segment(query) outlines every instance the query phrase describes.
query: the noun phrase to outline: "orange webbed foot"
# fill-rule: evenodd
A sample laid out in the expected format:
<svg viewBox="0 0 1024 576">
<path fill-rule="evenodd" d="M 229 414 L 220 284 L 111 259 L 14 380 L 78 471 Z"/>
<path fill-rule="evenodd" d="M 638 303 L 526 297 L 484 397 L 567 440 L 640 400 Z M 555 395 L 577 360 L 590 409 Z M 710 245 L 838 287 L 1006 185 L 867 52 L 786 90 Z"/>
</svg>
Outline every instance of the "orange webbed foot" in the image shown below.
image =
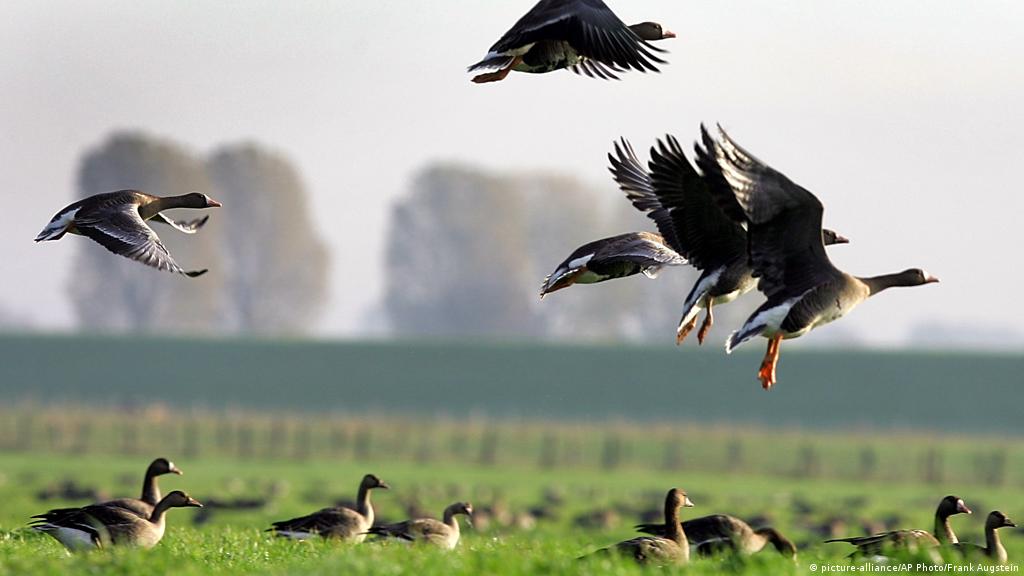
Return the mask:
<svg viewBox="0 0 1024 576">
<path fill-rule="evenodd" d="M 676 345 L 681 345 L 688 335 L 696 326 L 697 320 L 696 316 L 688 322 L 679 326 L 677 330 Z"/>
</svg>

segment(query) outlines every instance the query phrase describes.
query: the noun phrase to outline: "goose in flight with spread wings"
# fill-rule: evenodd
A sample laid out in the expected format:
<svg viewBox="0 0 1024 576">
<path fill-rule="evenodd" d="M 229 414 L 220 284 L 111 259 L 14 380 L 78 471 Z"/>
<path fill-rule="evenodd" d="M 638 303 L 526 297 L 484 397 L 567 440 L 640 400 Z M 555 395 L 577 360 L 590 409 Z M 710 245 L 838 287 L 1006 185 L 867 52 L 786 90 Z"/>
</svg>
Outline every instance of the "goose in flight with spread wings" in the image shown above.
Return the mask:
<svg viewBox="0 0 1024 576">
<path fill-rule="evenodd" d="M 937 278 L 918 268 L 872 277 L 857 277 L 837 269 L 829 259 L 822 241 L 823 204 L 813 194 L 738 146 L 719 126 L 720 139 L 714 140 L 702 126 L 703 153 L 699 153 L 701 165 L 717 164 L 747 223 L 750 264 L 758 281 L 758 290 L 765 294 L 767 301 L 754 311 L 742 327 L 731 335 L 726 344 L 727 353 L 758 334 L 769 339 L 767 350 L 758 375 L 764 389 L 769 389 L 776 383 L 776 369 L 781 341 L 802 336 L 813 329 L 843 317 L 867 298 L 891 287 L 909 287 L 938 282 Z"/>
<path fill-rule="evenodd" d="M 97 242 L 112 252 L 161 270 L 182 274 L 189 277 L 198 277 L 208 270 L 186 271 L 177 264 L 157 235 L 148 225 L 147 221 L 164 223 L 187 234 L 193 234 L 206 223 L 208 216 L 190 221 L 176 221 L 162 215 L 162 211 L 174 208 L 204 208 L 221 207 L 220 203 L 201 193 L 195 192 L 179 196 L 161 197 L 134 190 L 123 190 L 93 195 L 69 205 L 57 213 L 35 239 L 36 242 L 61 239 L 66 233 L 83 235 Z"/>
<path fill-rule="evenodd" d="M 473 83 L 485 83 L 503 80 L 512 71 L 531 73 L 544 73 L 570 67 L 575 73 L 603 79 L 619 79 L 615 74 L 631 69 L 643 72 L 658 72 L 657 64 L 666 64 L 655 53 L 666 52 L 649 43 L 676 36 L 656 22 L 645 22 L 627 26 L 600 0 L 541 0 L 492 46 L 483 60 L 469 67 L 469 71 L 496 70 L 474 76 Z"/>
</svg>

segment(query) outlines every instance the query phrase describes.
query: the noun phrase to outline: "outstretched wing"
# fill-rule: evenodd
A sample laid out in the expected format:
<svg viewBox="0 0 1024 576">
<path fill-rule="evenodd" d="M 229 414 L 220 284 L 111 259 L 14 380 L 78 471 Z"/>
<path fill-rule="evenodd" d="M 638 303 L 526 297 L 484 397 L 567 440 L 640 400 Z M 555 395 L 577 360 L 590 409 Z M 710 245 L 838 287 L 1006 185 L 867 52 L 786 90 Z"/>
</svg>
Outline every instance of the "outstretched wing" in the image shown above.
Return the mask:
<svg viewBox="0 0 1024 576">
<path fill-rule="evenodd" d="M 143 220 L 134 204 L 124 204 L 115 206 L 103 207 L 76 214 L 75 225 L 78 231 L 113 252 L 160 270 L 178 273 L 191 277 L 202 275 L 207 270 L 186 271 L 177 264 L 157 235 Z"/>
<path fill-rule="evenodd" d="M 522 53 L 523 49 L 539 41 L 565 41 L 583 57 L 599 62 L 602 66 L 592 67 L 599 77 L 608 73 L 608 68 L 614 70 L 630 68 L 641 71 L 659 71 L 654 63 L 665 64 L 653 53 L 665 51 L 653 46 L 641 38 L 627 26 L 600 0 L 541 0 L 490 48 L 491 55 Z M 469 69 L 473 70 L 497 65 L 494 58 L 488 58 Z M 584 67 L 583 71 L 588 74 L 592 71 Z"/>
<path fill-rule="evenodd" d="M 709 149 L 749 223 L 749 253 L 755 277 L 760 277 L 758 288 L 770 298 L 781 293 L 802 294 L 812 288 L 841 276 L 826 254 L 822 238 L 822 222 L 823 206 L 813 194 L 758 159 L 739 146 L 719 126 L 720 138 L 717 142 L 709 137 L 704 140 L 713 150 Z"/>
<path fill-rule="evenodd" d="M 165 217 L 161 213 L 157 213 L 150 221 L 162 223 L 170 226 L 186 234 L 194 234 L 209 220 L 209 214 L 200 218 L 192 220 L 175 220 Z"/>
</svg>

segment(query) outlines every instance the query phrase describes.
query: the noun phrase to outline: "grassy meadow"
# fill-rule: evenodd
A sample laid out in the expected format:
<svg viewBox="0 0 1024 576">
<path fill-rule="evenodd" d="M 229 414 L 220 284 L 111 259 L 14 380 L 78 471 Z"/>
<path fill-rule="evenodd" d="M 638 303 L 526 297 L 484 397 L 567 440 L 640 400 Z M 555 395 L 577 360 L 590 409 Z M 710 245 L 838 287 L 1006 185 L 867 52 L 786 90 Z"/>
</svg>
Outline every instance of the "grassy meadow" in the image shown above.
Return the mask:
<svg viewBox="0 0 1024 576">
<path fill-rule="evenodd" d="M 693 349 L 436 343 L 325 343 L 138 338 L 2 337 L 0 351 L 0 574 L 210 574 L 358 573 L 363 574 L 629 574 L 651 571 L 614 557 L 579 563 L 575 558 L 635 535 L 633 524 L 658 520 L 667 488 L 684 487 L 696 505 L 684 518 L 724 512 L 781 530 L 801 549 L 797 565 L 768 550 L 749 559 L 697 559 L 682 571 L 689 574 L 811 574 L 830 564 L 848 565 L 849 544 L 822 544 L 827 537 L 865 534 L 892 528 L 931 528 L 935 506 L 945 494 L 961 495 L 976 514 L 952 519 L 961 540 L 982 543 L 984 517 L 996 508 L 1019 520 L 1024 514 L 1024 424 L 1019 420 L 1021 356 L 794 351 L 783 358 L 778 389 L 764 394 L 753 377 L 759 358 Z M 169 531 L 157 548 L 68 555 L 54 539 L 25 529 L 31 514 L 105 498 L 136 495 L 146 465 L 156 456 L 171 458 L 186 474 L 161 478 L 163 491 L 181 488 L 209 506 L 168 512 Z M 271 521 L 293 517 L 354 497 L 360 477 L 371 471 L 393 486 L 373 495 L 379 521 L 398 521 L 413 513 L 437 516 L 451 501 L 469 500 L 477 510 L 474 527 L 463 524 L 463 540 L 452 554 L 383 541 L 351 547 L 333 542 L 289 542 L 263 532 Z M 1006 529 L 1001 532 L 1012 562 L 1024 556 L 1024 534 Z"/>
</svg>

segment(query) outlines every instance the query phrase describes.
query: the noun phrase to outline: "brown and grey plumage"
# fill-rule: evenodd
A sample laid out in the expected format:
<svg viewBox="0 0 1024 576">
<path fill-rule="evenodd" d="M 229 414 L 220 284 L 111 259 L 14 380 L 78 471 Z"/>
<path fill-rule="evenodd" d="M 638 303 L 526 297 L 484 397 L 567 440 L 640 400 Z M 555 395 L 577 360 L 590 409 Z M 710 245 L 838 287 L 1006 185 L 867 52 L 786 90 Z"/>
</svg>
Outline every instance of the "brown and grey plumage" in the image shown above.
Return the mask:
<svg viewBox="0 0 1024 576">
<path fill-rule="evenodd" d="M 460 529 L 456 516 L 465 515 L 472 518 L 473 508 L 469 502 L 457 502 L 450 505 L 444 510 L 442 521 L 430 518 L 411 519 L 401 522 L 372 527 L 368 530 L 368 534 L 397 538 L 404 541 L 434 545 L 446 549 L 450 550 L 455 548 L 460 538 Z"/>
<path fill-rule="evenodd" d="M 673 488 L 666 495 L 664 506 L 664 533 L 659 536 L 647 536 L 635 538 L 621 542 L 611 547 L 598 550 L 595 554 L 604 554 L 613 553 L 630 557 L 642 564 L 665 565 L 679 565 L 688 563 L 690 556 L 690 545 L 679 519 L 679 507 L 693 507 L 693 504 L 683 490 Z"/>
<path fill-rule="evenodd" d="M 132 189 L 94 195 L 69 205 L 56 214 L 35 239 L 36 242 L 61 239 L 66 233 L 82 235 L 92 239 L 112 252 L 161 270 L 182 274 L 191 277 L 202 275 L 207 270 L 186 271 L 177 264 L 155 232 L 147 224 L 147 220 L 169 225 L 185 233 L 194 233 L 205 224 L 208 217 L 189 221 L 174 221 L 162 215 L 161 211 L 176 208 L 202 208 L 221 207 L 220 203 L 201 193 L 191 193 L 179 196 L 159 197 Z"/>
<path fill-rule="evenodd" d="M 273 531 L 277 536 L 295 539 L 306 539 L 318 536 L 325 538 L 335 538 L 358 543 L 364 541 L 366 532 L 374 523 L 374 511 L 370 499 L 371 491 L 375 489 L 389 489 L 388 485 L 372 474 L 366 474 L 359 485 L 355 509 L 341 506 L 324 508 L 311 514 L 287 520 L 274 522 L 268 531 Z"/>
<path fill-rule="evenodd" d="M 503 80 L 510 72 L 544 73 L 570 67 L 574 72 L 604 79 L 618 79 L 616 73 L 631 69 L 643 72 L 658 71 L 656 64 L 666 64 L 654 52 L 665 52 L 649 42 L 675 37 L 674 33 L 663 29 L 660 24 L 648 22 L 627 26 L 612 12 L 602 0 L 541 0 L 492 46 L 483 60 L 469 67 L 470 71 L 491 69 L 496 71 L 475 76 L 472 82 L 483 83 Z"/>
<path fill-rule="evenodd" d="M 140 498 L 123 498 L 105 501 L 94 504 L 100 506 L 110 506 L 124 508 L 146 518 L 150 517 L 155 506 L 162 499 L 157 480 L 158 476 L 171 473 L 180 475 L 184 473 L 166 458 L 156 458 L 147 468 L 144 478 L 141 496 Z M 57 509 L 33 517 L 47 520 L 61 516 L 71 510 L 78 510 L 78 508 L 68 508 L 64 509 Z"/>
<path fill-rule="evenodd" d="M 96 504 L 84 507 L 55 510 L 36 516 L 31 528 L 50 535 L 71 551 L 118 546 L 136 546 L 146 548 L 154 547 L 162 538 L 165 530 L 165 513 L 172 507 L 202 507 L 201 503 L 180 491 L 173 491 L 157 503 L 149 516 L 141 516 L 126 508 L 116 505 Z"/>
<path fill-rule="evenodd" d="M 702 126 L 703 150 L 697 148 L 702 164 L 717 163 L 729 188 L 719 192 L 732 195 L 741 208 L 747 225 L 749 258 L 759 289 L 768 298 L 727 341 L 726 350 L 730 352 L 745 341 L 759 335 L 769 338 L 768 348 L 759 372 L 759 378 L 764 388 L 769 390 L 776 381 L 775 373 L 781 340 L 799 337 L 815 328 L 841 318 L 866 299 L 890 287 L 921 285 L 939 281 L 920 269 L 909 269 L 902 272 L 872 277 L 856 277 L 837 269 L 828 258 L 822 239 L 823 205 L 813 194 L 739 147 L 720 127 L 720 139 L 714 140 Z"/>
<path fill-rule="evenodd" d="M 718 514 L 688 520 L 681 523 L 690 545 L 700 556 L 707 556 L 726 551 L 747 555 L 759 552 L 770 544 L 783 556 L 795 560 L 797 555 L 796 545 L 771 526 L 755 529 L 741 519 L 728 515 Z M 640 524 L 635 527 L 641 532 L 661 536 L 665 535 L 665 524 Z"/>
<path fill-rule="evenodd" d="M 701 164 L 702 173 L 692 166 L 675 137 L 668 135 L 651 148 L 649 170 L 642 166 L 629 142 L 624 138 L 615 145 L 615 154 L 608 154 L 613 176 L 632 204 L 654 221 L 667 246 L 702 273 L 685 299 L 676 337 L 677 345 L 695 328 L 701 310 L 706 310 L 705 319 L 697 335 L 699 343 L 703 343 L 713 323 L 713 306 L 730 302 L 754 288 L 756 284 L 747 254 L 748 237 L 741 206 L 731 196 L 712 192 L 729 188 L 717 163 Z M 846 243 L 847 239 L 825 228 L 821 233 L 824 245 Z"/>
<path fill-rule="evenodd" d="M 576 249 L 545 278 L 541 291 L 541 297 L 574 284 L 591 284 L 642 273 L 651 278 L 655 278 L 663 267 L 686 264 L 686 260 L 665 244 L 663 237 L 658 234 L 640 231 L 623 234 L 590 242 Z"/>
<path fill-rule="evenodd" d="M 998 529 L 1005 527 L 1016 527 L 1015 523 L 1000 511 L 992 511 L 987 517 L 985 525 L 986 546 L 983 547 L 973 543 L 954 543 L 953 545 L 957 551 L 966 557 L 977 555 L 983 555 L 1002 565 L 1007 564 L 1008 560 L 1007 552 L 998 535 Z"/>
<path fill-rule="evenodd" d="M 870 556 L 883 555 L 888 549 L 906 549 L 914 551 L 946 545 L 956 544 L 958 540 L 950 524 L 949 517 L 958 514 L 972 514 L 971 510 L 966 506 L 961 498 L 950 494 L 942 499 L 936 509 L 934 522 L 935 534 L 922 530 L 895 530 L 866 536 L 828 539 L 825 543 L 838 542 L 846 542 L 858 547 L 855 553 Z"/>
</svg>

